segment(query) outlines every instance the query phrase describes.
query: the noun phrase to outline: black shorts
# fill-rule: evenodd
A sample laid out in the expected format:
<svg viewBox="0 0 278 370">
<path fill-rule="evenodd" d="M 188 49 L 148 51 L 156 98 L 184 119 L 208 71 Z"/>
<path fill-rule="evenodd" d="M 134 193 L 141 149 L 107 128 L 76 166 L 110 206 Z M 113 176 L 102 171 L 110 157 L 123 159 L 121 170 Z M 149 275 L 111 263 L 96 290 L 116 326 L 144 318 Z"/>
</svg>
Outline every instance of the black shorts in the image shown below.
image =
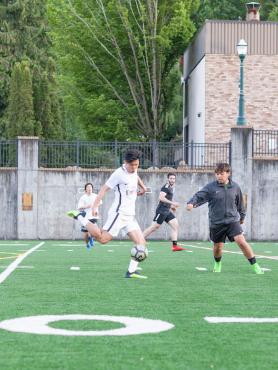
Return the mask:
<svg viewBox="0 0 278 370">
<path fill-rule="evenodd" d="M 165 221 L 167 223 L 173 219 L 177 217 L 173 214 L 173 213 L 169 211 L 168 213 L 162 213 L 164 214 L 158 213 L 156 213 L 154 218 L 153 221 L 160 225 Z"/>
<path fill-rule="evenodd" d="M 210 228 L 210 238 L 214 243 L 218 243 L 221 242 L 225 243 L 227 237 L 232 243 L 234 241 L 234 237 L 238 235 L 242 234 L 243 231 L 241 226 L 239 222 L 233 222 L 235 223 L 217 225 L 216 227 Z"/>
<path fill-rule="evenodd" d="M 94 224 L 97 223 L 97 219 L 89 219 L 90 222 Z M 81 228 L 81 232 L 88 232 L 88 231 L 83 225 Z"/>
</svg>

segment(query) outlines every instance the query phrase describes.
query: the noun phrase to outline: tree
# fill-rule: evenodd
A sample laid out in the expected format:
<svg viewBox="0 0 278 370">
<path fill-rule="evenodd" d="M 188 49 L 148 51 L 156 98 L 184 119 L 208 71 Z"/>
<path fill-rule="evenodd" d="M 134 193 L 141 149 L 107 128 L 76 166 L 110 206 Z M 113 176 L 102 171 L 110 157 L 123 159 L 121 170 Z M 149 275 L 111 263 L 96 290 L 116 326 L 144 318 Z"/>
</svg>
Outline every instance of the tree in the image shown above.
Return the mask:
<svg viewBox="0 0 278 370">
<path fill-rule="evenodd" d="M 167 90 L 169 74 L 177 59 L 181 55 L 195 31 L 194 25 L 190 18 L 192 13 L 196 11 L 199 1 L 187 0 L 86 0 L 50 0 L 51 23 L 55 30 L 55 36 L 56 46 L 61 59 L 62 70 L 65 77 L 63 83 L 70 83 L 72 94 L 79 101 L 78 118 L 86 128 L 91 137 L 100 138 L 106 138 L 108 131 L 114 138 L 118 128 L 138 138 L 145 139 L 160 139 L 166 127 L 165 115 L 171 103 L 171 93 Z"/>
<path fill-rule="evenodd" d="M 20 63 L 16 63 L 12 72 L 10 87 L 9 102 L 9 107 L 7 117 L 7 126 L 6 130 L 8 138 L 14 138 L 19 135 L 40 135 L 40 127 L 35 125 L 32 91 L 32 83 L 30 70 L 28 62 L 22 62 Z"/>
<path fill-rule="evenodd" d="M 5 130 L 7 119 L 7 112 L 11 110 L 8 106 L 9 99 L 10 83 L 12 72 L 16 64 L 27 60 L 32 81 L 31 85 L 34 102 L 38 102 L 39 98 L 36 94 L 41 90 L 37 87 L 44 85 L 49 95 L 45 98 L 49 103 L 50 107 L 57 107 L 58 103 L 54 101 L 57 94 L 52 93 L 54 85 L 48 77 L 48 68 L 51 55 L 51 43 L 48 32 L 48 28 L 46 18 L 46 8 L 44 0 L 5 0 L 0 7 L 0 12 L 2 20 L 2 25 L 0 29 L 0 40 L 1 44 L 0 51 L 0 70 L 1 74 L 0 93 L 0 136 L 7 136 Z M 33 119 L 40 125 L 40 117 L 42 116 L 41 105 L 35 103 L 34 110 L 34 115 Z M 49 125 L 53 124 L 58 127 L 62 125 L 58 119 L 59 115 L 56 114 L 55 122 L 53 118 L 53 112 L 50 112 L 46 119 L 50 120 Z M 42 134 L 44 137 L 48 137 L 48 132 L 43 129 Z M 46 88 L 45 84 L 49 85 Z"/>
</svg>

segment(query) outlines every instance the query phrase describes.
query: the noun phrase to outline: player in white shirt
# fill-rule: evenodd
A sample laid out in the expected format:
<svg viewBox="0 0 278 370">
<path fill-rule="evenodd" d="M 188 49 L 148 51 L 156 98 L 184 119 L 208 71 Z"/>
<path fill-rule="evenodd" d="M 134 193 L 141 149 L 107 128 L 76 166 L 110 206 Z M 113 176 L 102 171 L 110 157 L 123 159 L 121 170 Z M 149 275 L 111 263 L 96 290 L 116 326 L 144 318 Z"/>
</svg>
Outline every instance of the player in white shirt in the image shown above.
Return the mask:
<svg viewBox="0 0 278 370">
<path fill-rule="evenodd" d="M 93 193 L 93 184 L 91 183 L 86 183 L 84 187 L 85 193 L 79 200 L 77 208 L 91 223 L 95 223 L 97 222 L 97 218 L 92 215 L 92 211 L 91 206 L 94 202 L 97 196 L 97 194 Z M 86 246 L 88 250 L 93 246 L 94 242 L 93 238 L 90 235 L 86 227 L 82 226 L 81 228 Z"/>
<path fill-rule="evenodd" d="M 115 170 L 100 190 L 92 206 L 92 212 L 93 216 L 98 216 L 98 207 L 106 192 L 112 189 L 114 190 L 115 198 L 113 203 L 109 210 L 107 220 L 102 230 L 95 224 L 91 223 L 77 211 L 72 211 L 68 212 L 69 216 L 78 219 L 82 225 L 86 227 L 90 234 L 98 241 L 104 245 L 114 237 L 118 235 L 121 230 L 126 233 L 136 246 L 145 248 L 146 243 L 142 231 L 135 218 L 135 206 L 137 195 L 145 194 L 146 188 L 142 181 L 138 176 L 137 171 L 139 164 L 140 153 L 136 150 L 129 150 L 126 152 L 123 166 Z M 138 266 L 138 261 L 131 259 L 126 276 L 128 278 L 146 278 L 146 276 L 140 275 L 136 270 Z M 140 191 L 137 191 L 139 185 Z"/>
</svg>

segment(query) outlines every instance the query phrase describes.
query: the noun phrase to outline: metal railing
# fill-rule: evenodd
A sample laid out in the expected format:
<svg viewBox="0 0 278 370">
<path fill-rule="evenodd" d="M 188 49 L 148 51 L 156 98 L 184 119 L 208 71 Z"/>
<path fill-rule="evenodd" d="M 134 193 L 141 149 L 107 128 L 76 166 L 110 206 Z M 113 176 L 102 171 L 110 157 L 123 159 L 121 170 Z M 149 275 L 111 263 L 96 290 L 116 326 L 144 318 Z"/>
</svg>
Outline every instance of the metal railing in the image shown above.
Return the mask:
<svg viewBox="0 0 278 370">
<path fill-rule="evenodd" d="M 135 142 L 87 142 L 81 141 L 71 142 L 39 141 L 39 167 L 52 168 L 77 167 L 84 168 L 116 168 L 123 163 L 124 155 L 127 149 L 138 149 L 141 153 L 140 167 L 144 169 L 168 167 L 176 168 L 180 167 L 192 169 L 213 169 L 217 162 L 230 162 L 230 143 L 221 144 L 209 143 L 168 143 L 152 141 L 147 143 Z"/>
<path fill-rule="evenodd" d="M 267 157 L 265 158 L 274 157 L 278 157 L 278 130 L 253 130 L 253 157 L 260 158 Z"/>
<path fill-rule="evenodd" d="M 17 167 L 17 140 L 0 140 L 0 167 Z"/>
</svg>

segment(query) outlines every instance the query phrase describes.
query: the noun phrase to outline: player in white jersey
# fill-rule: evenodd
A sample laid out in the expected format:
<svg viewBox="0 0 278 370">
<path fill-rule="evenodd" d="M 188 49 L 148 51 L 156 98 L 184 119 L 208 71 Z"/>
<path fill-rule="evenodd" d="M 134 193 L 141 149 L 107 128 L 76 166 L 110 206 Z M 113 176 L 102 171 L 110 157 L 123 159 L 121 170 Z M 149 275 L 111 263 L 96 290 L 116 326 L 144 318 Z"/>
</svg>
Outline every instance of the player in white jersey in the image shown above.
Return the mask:
<svg viewBox="0 0 278 370">
<path fill-rule="evenodd" d="M 91 183 L 86 183 L 84 187 L 85 193 L 79 200 L 77 208 L 91 223 L 95 223 L 97 222 L 97 218 L 92 215 L 92 211 L 91 206 L 94 202 L 97 196 L 97 194 L 93 193 L 93 184 Z M 90 235 L 86 227 L 82 226 L 81 229 L 86 246 L 88 250 L 93 246 L 94 242 L 93 238 Z"/>
<path fill-rule="evenodd" d="M 77 211 L 69 211 L 68 215 L 77 219 L 86 227 L 91 235 L 98 241 L 104 245 L 114 237 L 118 235 L 121 230 L 126 233 L 136 246 L 145 247 L 146 242 L 141 229 L 135 218 L 135 206 L 137 195 L 145 194 L 146 188 L 142 181 L 138 176 L 137 171 L 139 164 L 140 153 L 136 150 L 129 150 L 126 152 L 123 166 L 115 170 L 100 190 L 92 206 L 92 212 L 93 216 L 98 216 L 98 207 L 106 192 L 112 189 L 114 190 L 115 198 L 113 203 L 109 210 L 107 220 L 102 230 L 95 224 L 90 223 Z M 140 275 L 136 270 L 138 266 L 138 261 L 131 259 L 126 276 L 128 278 L 146 278 L 146 276 Z M 137 191 L 139 185 L 140 191 Z"/>
</svg>

